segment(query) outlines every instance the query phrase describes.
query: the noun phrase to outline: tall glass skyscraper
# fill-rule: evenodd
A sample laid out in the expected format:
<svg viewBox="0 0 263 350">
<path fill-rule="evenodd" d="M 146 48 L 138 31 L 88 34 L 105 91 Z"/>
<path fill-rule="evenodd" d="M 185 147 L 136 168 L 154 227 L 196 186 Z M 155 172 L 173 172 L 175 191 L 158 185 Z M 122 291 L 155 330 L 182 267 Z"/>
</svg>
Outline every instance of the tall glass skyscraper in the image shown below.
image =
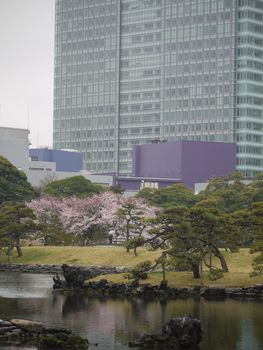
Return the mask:
<svg viewBox="0 0 263 350">
<path fill-rule="evenodd" d="M 248 178 L 263 170 L 263 0 L 56 0 L 55 74 L 54 93 L 54 148 L 74 148 L 83 153 L 85 169 L 98 173 L 115 171 L 124 174 L 132 174 L 132 147 L 137 144 L 149 143 L 156 139 L 167 140 L 193 140 L 237 142 L 237 169 L 242 171 Z"/>
</svg>

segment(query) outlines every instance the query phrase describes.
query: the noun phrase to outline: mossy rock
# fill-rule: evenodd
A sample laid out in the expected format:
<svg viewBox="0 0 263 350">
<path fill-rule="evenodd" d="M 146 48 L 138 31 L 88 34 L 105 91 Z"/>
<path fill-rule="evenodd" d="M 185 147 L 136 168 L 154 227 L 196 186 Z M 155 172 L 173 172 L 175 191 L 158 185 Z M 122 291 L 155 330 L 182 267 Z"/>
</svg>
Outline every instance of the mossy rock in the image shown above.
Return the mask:
<svg viewBox="0 0 263 350">
<path fill-rule="evenodd" d="M 72 335 L 66 335 L 63 333 L 58 333 L 56 334 L 46 335 L 39 337 L 37 344 L 39 348 L 39 350 L 62 349 L 67 349 L 76 350 L 74 349 L 82 350 L 87 349 L 89 344 L 88 340 L 76 335 L 70 334 Z"/>
</svg>

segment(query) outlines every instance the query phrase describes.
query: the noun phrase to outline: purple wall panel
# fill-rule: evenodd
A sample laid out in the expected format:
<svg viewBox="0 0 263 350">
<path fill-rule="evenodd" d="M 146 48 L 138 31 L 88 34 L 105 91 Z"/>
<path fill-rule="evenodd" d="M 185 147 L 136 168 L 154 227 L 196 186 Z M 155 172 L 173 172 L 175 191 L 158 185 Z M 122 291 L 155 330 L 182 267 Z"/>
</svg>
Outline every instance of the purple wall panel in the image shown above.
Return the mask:
<svg viewBox="0 0 263 350">
<path fill-rule="evenodd" d="M 236 148 L 235 144 L 229 143 L 190 141 L 175 141 L 166 143 L 154 144 L 150 144 L 135 146 L 134 151 L 134 174 L 136 177 L 167 178 L 174 178 L 182 181 L 187 186 L 193 188 L 195 182 L 205 182 L 214 177 L 219 176 L 223 176 L 231 172 L 235 171 L 236 159 Z"/>
<path fill-rule="evenodd" d="M 191 142 L 182 141 L 182 180 L 185 185 L 189 187 L 193 187 L 195 183 L 208 181 L 208 180 L 218 176 L 223 176 L 234 171 L 235 171 L 236 157 L 236 148 L 235 144 L 212 142 L 202 142 L 194 141 L 196 142 L 189 141 Z"/>
<path fill-rule="evenodd" d="M 134 146 L 134 176 L 142 177 L 161 178 L 170 178 L 181 179 L 181 142 L 166 142 L 168 143 L 152 144 L 147 144 L 139 146 Z"/>
<path fill-rule="evenodd" d="M 118 183 L 121 187 L 122 188 L 126 190 L 139 191 L 140 189 L 141 182 L 138 178 L 138 180 L 128 179 L 118 179 Z"/>
<path fill-rule="evenodd" d="M 32 156 L 38 157 L 39 162 L 40 161 L 55 162 L 56 164 L 56 170 L 59 171 L 77 172 L 81 170 L 82 170 L 82 153 L 78 152 L 71 151 L 57 150 L 45 148 L 33 148 L 29 150 L 29 155 Z"/>
</svg>

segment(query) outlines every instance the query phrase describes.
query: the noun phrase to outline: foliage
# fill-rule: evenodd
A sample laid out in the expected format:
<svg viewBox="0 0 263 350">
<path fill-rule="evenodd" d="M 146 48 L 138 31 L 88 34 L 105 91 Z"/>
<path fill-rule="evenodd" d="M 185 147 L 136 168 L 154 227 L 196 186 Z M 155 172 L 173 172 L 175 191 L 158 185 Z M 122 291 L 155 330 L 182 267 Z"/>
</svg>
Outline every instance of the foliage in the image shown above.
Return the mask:
<svg viewBox="0 0 263 350">
<path fill-rule="evenodd" d="M 255 239 L 251 249 L 251 253 L 258 253 L 260 254 L 256 256 L 253 261 L 253 270 L 254 270 L 251 274 L 253 277 L 258 275 L 262 275 L 263 273 L 263 202 L 258 202 L 254 204 L 254 205 L 251 212 L 250 219 L 252 225 L 254 229 L 254 237 Z"/>
<path fill-rule="evenodd" d="M 116 216 L 116 212 L 119 204 L 120 198 L 119 196 L 111 192 L 105 192 L 91 197 L 79 198 L 76 197 L 62 198 L 49 197 L 45 196 L 27 203 L 28 207 L 32 209 L 39 220 L 44 226 L 45 230 L 43 232 L 44 236 L 52 231 L 55 236 L 67 232 L 77 236 L 81 237 L 82 241 L 86 240 L 93 241 L 97 231 L 101 232 L 103 227 L 107 226 L 108 227 L 112 226 Z"/>
<path fill-rule="evenodd" d="M 125 190 L 118 184 L 116 185 L 114 185 L 110 187 L 110 190 L 114 193 L 119 194 L 123 194 Z"/>
<path fill-rule="evenodd" d="M 19 203 L 13 203 L 9 202 L 1 205 L 0 208 L 0 240 L 3 245 L 10 245 L 11 249 L 14 245 L 17 250 L 19 256 L 22 256 L 22 251 L 20 245 L 20 239 L 22 238 L 29 237 L 30 233 L 35 232 L 39 227 L 35 221 L 35 216 L 32 210 L 23 204 Z"/>
<path fill-rule="evenodd" d="M 123 237 L 127 251 L 128 253 L 130 249 L 133 249 L 136 256 L 137 254 L 137 248 L 142 245 L 146 242 L 148 227 L 149 219 L 154 217 L 157 210 L 157 208 L 151 207 L 143 200 L 138 198 L 123 198 L 120 206 L 117 212 L 116 230 L 118 234 Z"/>
<path fill-rule="evenodd" d="M 155 261 L 156 265 L 155 264 L 154 268 L 160 266 L 162 270 L 162 280 L 161 285 L 167 287 L 166 274 L 166 268 L 169 266 L 171 266 L 171 259 L 169 259 L 167 258 L 167 254 L 164 252 L 162 252 L 161 256 L 156 259 Z"/>
<path fill-rule="evenodd" d="M 74 196 L 79 197 L 88 197 L 93 195 L 98 194 L 104 191 L 103 187 L 93 183 L 89 180 L 82 176 L 75 176 L 60 180 L 56 180 L 51 182 L 47 184 L 44 190 L 44 193 L 50 196 L 57 197 L 62 197 L 62 198 Z"/>
<path fill-rule="evenodd" d="M 37 238 L 43 239 L 45 245 L 53 245 L 62 244 L 62 242 L 70 243 L 68 242 L 72 240 L 66 233 L 60 220 L 60 214 L 61 216 L 60 207 L 60 202 L 58 198 L 52 197 L 48 197 L 42 196 L 44 197 L 39 198 L 28 203 L 27 204 L 28 207 L 33 210 L 38 220 L 42 225 L 40 230 L 39 230 Z"/>
<path fill-rule="evenodd" d="M 145 241 L 143 237 L 132 237 L 134 238 L 130 238 L 125 244 L 125 245 L 128 250 L 133 249 L 134 251 L 134 253 L 137 257 L 137 248 L 143 246 Z"/>
<path fill-rule="evenodd" d="M 153 206 L 161 207 L 165 208 L 176 205 L 183 205 L 187 207 L 191 207 L 196 201 L 196 198 L 192 190 L 186 187 L 182 183 L 178 183 L 163 189 L 152 189 L 146 188 L 141 190 L 136 196 L 138 198 L 142 198 L 148 201 L 149 204 Z"/>
<path fill-rule="evenodd" d="M 209 271 L 209 275 L 208 275 L 210 280 L 213 281 L 215 281 L 219 279 L 224 277 L 224 271 L 222 269 L 216 268 L 214 268 Z"/>
<path fill-rule="evenodd" d="M 147 279 L 148 276 L 147 271 L 148 273 L 151 268 L 152 264 L 152 262 L 148 260 L 146 261 L 144 261 L 136 265 L 131 269 L 129 274 L 125 275 L 125 279 L 126 278 L 130 280 L 134 280 L 135 283 L 139 282 L 140 279 Z"/>
<path fill-rule="evenodd" d="M 249 184 L 244 183 L 242 176 L 238 173 L 234 173 L 222 178 L 216 178 L 210 181 L 205 191 L 201 192 L 198 198 L 199 201 L 208 200 L 216 200 L 218 212 L 217 216 L 220 223 L 220 216 L 224 219 L 228 219 L 224 224 L 223 228 L 225 232 L 221 236 L 221 240 L 226 248 L 233 250 L 241 246 L 252 245 L 251 253 L 260 252 L 260 255 L 256 256 L 253 262 L 253 266 L 254 272 L 250 275 L 256 275 L 263 272 L 263 243 L 262 230 L 263 224 L 262 220 L 263 212 L 263 175 L 261 174 Z M 222 216 L 222 213 L 231 214 L 227 216 Z M 224 240 L 228 240 L 227 245 Z"/>
<path fill-rule="evenodd" d="M 191 266 L 195 278 L 202 278 L 202 262 L 209 268 L 210 272 L 214 269 L 213 262 L 213 255 L 220 260 L 223 271 L 228 272 L 228 267 L 224 258 L 219 248 L 222 247 L 228 248 L 232 251 L 236 251 L 240 243 L 240 235 L 239 231 L 234 224 L 231 214 L 221 213 L 217 208 L 216 202 L 210 200 L 201 201 L 189 209 L 183 206 L 176 206 L 165 209 L 154 221 L 153 228 L 149 231 L 153 236 L 161 242 L 168 242 L 169 244 L 166 254 L 174 258 L 179 266 Z"/>
<path fill-rule="evenodd" d="M 34 190 L 30 184 L 27 180 L 26 176 L 23 172 L 19 170 L 11 163 L 4 157 L 0 156 L 0 204 L 7 201 L 22 202 L 34 198 L 35 194 Z"/>
<path fill-rule="evenodd" d="M 218 177 L 213 179 L 209 181 L 207 188 L 203 191 L 197 196 L 198 201 L 210 199 L 217 201 L 217 208 L 225 212 L 234 212 L 241 209 L 246 208 L 250 205 L 252 196 L 252 192 L 250 188 L 244 182 L 242 177 L 240 173 L 233 173 L 223 177 Z"/>
<path fill-rule="evenodd" d="M 38 198 L 39 197 L 44 195 L 44 191 L 48 184 L 58 179 L 56 173 L 46 174 L 45 178 L 41 179 L 39 185 L 35 187 L 34 188 L 36 192 Z"/>
<path fill-rule="evenodd" d="M 186 268 L 190 266 L 195 277 L 202 278 L 202 273 L 204 269 L 208 268 L 213 279 L 221 274 L 216 270 L 218 258 L 223 272 L 229 271 L 220 247 L 235 253 L 242 246 L 253 242 L 252 252 L 262 252 L 262 234 L 259 228 L 263 226 L 261 217 L 263 211 L 261 197 L 263 186 L 263 179 L 259 177 L 249 185 L 244 184 L 240 174 L 231 174 L 225 177 L 211 180 L 206 190 L 194 197 L 192 191 L 179 184 L 160 190 L 146 188 L 140 192 L 136 198 L 129 198 L 110 192 L 104 192 L 91 197 L 81 198 L 76 197 L 47 199 L 47 209 L 49 225 L 56 218 L 61 226 L 66 231 L 84 240 L 89 239 L 91 243 L 99 230 L 105 231 L 110 230 L 114 241 L 123 241 L 128 252 L 132 248 L 136 256 L 138 247 L 149 245 L 154 249 L 162 248 L 166 254 L 173 258 L 177 266 Z M 260 254 L 253 263 L 256 272 L 260 270 Z M 151 207 L 149 204 L 158 204 L 163 208 Z M 40 213 L 36 213 L 39 219 L 41 217 Z"/>
<path fill-rule="evenodd" d="M 250 183 L 247 187 L 251 192 L 251 203 L 263 202 L 263 174 L 261 173 L 260 175 L 259 173 L 255 180 Z"/>
<path fill-rule="evenodd" d="M 200 245 L 203 257 L 209 256 L 209 263 L 207 263 L 211 272 L 212 264 L 212 254 L 218 258 L 219 258 L 224 272 L 228 272 L 228 268 L 225 260 L 218 247 L 223 247 L 232 251 L 236 251 L 240 245 L 241 238 L 239 230 L 234 224 L 231 214 L 223 213 L 218 210 L 216 201 L 206 200 L 200 202 L 190 209 L 189 217 L 192 231 L 198 240 L 198 244 Z"/>
<path fill-rule="evenodd" d="M 197 236 L 192 232 L 189 216 L 189 209 L 183 206 L 174 206 L 166 209 L 157 216 L 155 220 L 153 220 L 153 227 L 149 232 L 154 236 L 155 240 L 160 239 L 160 247 L 164 242 L 168 242 L 168 249 L 165 250 L 166 254 L 175 258 L 178 264 L 186 264 L 191 266 L 195 277 L 199 279 L 199 266 L 201 258 L 201 248 Z"/>
<path fill-rule="evenodd" d="M 104 192 L 102 193 L 91 197 L 81 198 L 70 198 L 62 200 L 61 212 L 60 216 L 63 227 L 67 230 L 75 235 L 79 235 L 84 236 L 88 239 L 93 240 L 95 227 L 104 226 L 111 227 L 115 219 L 115 215 L 119 204 L 120 198 L 119 196 L 111 192 Z"/>
</svg>

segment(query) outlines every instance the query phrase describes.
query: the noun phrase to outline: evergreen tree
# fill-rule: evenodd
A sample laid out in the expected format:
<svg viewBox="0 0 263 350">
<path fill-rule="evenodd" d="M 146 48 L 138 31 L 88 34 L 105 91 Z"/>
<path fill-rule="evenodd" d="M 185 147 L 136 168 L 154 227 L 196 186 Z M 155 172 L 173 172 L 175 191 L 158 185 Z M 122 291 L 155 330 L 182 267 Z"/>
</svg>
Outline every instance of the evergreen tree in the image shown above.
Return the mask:
<svg viewBox="0 0 263 350">
<path fill-rule="evenodd" d="M 98 194 L 104 191 L 104 188 L 101 186 L 93 183 L 89 180 L 82 176 L 75 176 L 60 180 L 56 180 L 48 183 L 43 192 L 54 197 L 69 197 L 73 196 L 80 197 L 88 197 L 93 195 Z"/>
<path fill-rule="evenodd" d="M 160 207 L 166 208 L 172 206 L 179 205 L 183 205 L 187 207 L 191 207 L 195 203 L 197 199 L 192 190 L 180 183 L 178 183 L 163 189 L 152 189 L 146 188 L 141 190 L 135 197 L 146 199 L 150 205 Z"/>
<path fill-rule="evenodd" d="M 34 190 L 30 184 L 27 180 L 26 176 L 23 172 L 19 170 L 10 162 L 6 159 L 0 155 L 0 203 L 11 201 L 16 202 L 23 202 L 34 198 L 35 194 Z"/>
<path fill-rule="evenodd" d="M 0 239 L 3 245 L 7 245 L 8 244 L 11 248 L 16 247 L 18 256 L 22 256 L 22 251 L 20 245 L 20 240 L 27 237 L 31 233 L 36 231 L 39 227 L 35 222 L 35 216 L 32 210 L 23 204 L 19 203 L 14 203 L 8 202 L 0 205 Z"/>
</svg>

